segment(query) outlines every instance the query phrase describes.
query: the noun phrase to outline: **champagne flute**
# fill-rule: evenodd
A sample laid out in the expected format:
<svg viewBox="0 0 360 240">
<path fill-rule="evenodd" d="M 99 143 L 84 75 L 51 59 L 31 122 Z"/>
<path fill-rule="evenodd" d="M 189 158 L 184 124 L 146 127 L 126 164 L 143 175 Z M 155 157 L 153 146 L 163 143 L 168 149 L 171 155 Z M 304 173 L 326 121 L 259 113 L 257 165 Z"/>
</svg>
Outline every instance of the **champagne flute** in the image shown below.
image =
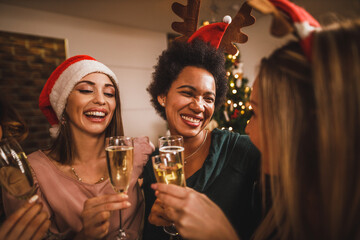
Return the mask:
<svg viewBox="0 0 360 240">
<path fill-rule="evenodd" d="M 184 174 L 184 156 L 183 137 L 179 135 L 171 135 L 167 136 L 159 137 L 159 146 L 160 158 L 153 158 L 153 165 L 157 181 L 168 184 L 174 184 L 185 187 L 186 186 L 186 182 Z M 174 223 L 170 226 L 164 226 L 163 228 L 165 232 L 172 236 L 176 236 L 179 234 L 176 229 Z"/>
<path fill-rule="evenodd" d="M 26 155 L 17 141 L 13 138 L 8 138 L 0 141 L 0 183 L 4 188 L 7 192 L 16 198 L 21 199 L 27 199 L 31 197 L 35 192 L 35 188 L 33 179 L 29 164 Z"/>
<path fill-rule="evenodd" d="M 110 180 L 114 190 L 120 194 L 125 192 L 128 190 L 132 171 L 133 167 L 133 157 L 134 145 L 133 138 L 124 136 L 106 137 L 105 151 L 106 149 L 107 164 L 109 175 Z M 130 238 L 130 234 L 123 229 L 122 228 L 121 210 L 119 210 L 120 220 L 120 228 L 116 240 L 125 240 Z"/>
</svg>

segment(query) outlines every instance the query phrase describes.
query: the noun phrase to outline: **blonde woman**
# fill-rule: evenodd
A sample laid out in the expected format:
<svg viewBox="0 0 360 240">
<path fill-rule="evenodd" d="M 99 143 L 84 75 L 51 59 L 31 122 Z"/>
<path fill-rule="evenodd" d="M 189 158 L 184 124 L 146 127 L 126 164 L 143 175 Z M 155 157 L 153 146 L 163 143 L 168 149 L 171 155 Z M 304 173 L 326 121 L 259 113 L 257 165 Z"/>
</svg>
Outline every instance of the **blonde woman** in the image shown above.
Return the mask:
<svg viewBox="0 0 360 240">
<path fill-rule="evenodd" d="M 360 239 L 359 225 L 360 219 L 360 147 L 360 70 L 360 19 L 332 25 L 314 34 L 311 63 L 307 58 L 298 42 L 292 42 L 277 50 L 270 56 L 262 61 L 251 99 L 255 113 L 246 129 L 251 139 L 262 153 L 262 176 L 270 175 L 271 197 L 272 205 L 254 235 L 254 239 Z M 184 189 L 169 185 L 157 184 L 152 186 L 157 192 L 157 197 L 165 204 L 176 209 L 168 217 L 174 222 L 181 235 L 188 239 L 239 239 L 235 232 L 220 209 L 205 196 L 189 189 Z"/>
</svg>

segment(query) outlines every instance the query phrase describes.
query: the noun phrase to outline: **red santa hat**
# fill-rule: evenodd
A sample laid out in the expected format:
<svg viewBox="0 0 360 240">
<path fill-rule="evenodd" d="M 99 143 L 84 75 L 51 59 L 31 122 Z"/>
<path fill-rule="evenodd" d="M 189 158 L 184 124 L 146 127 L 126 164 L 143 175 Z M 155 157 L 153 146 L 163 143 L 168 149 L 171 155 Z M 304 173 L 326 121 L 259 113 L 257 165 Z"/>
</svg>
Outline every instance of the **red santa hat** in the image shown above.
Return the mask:
<svg viewBox="0 0 360 240">
<path fill-rule="evenodd" d="M 97 72 L 105 74 L 114 81 L 119 89 L 119 82 L 114 73 L 106 66 L 92 57 L 85 55 L 76 55 L 66 60 L 53 71 L 43 88 L 39 98 L 39 107 L 51 125 L 50 135 L 55 138 L 58 134 L 58 123 L 61 118 L 65 108 L 68 96 L 76 84 L 79 81 L 88 74 Z"/>
<path fill-rule="evenodd" d="M 231 22 L 231 17 L 227 15 L 223 18 L 223 22 L 221 22 L 209 24 L 200 28 L 195 32 L 192 34 L 188 40 L 189 43 L 193 41 L 195 39 L 200 39 L 206 43 L 210 43 L 213 47 L 218 48 L 219 48 L 222 39 L 227 28 Z"/>
<path fill-rule="evenodd" d="M 313 34 L 316 30 L 320 29 L 320 25 L 317 20 L 316 20 L 304 9 L 287 0 L 269 0 L 275 7 L 279 9 L 287 15 L 290 19 L 300 40 L 300 43 L 306 56 L 311 59 L 312 40 Z"/>
</svg>

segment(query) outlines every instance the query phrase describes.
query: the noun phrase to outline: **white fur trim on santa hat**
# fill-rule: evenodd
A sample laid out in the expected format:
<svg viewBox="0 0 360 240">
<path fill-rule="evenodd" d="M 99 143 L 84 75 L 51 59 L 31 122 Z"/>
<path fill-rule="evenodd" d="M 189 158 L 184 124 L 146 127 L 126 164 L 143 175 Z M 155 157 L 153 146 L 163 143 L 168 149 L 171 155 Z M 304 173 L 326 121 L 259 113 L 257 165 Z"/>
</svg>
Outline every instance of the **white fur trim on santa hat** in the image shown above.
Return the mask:
<svg viewBox="0 0 360 240">
<path fill-rule="evenodd" d="M 313 32 L 319 29 L 321 29 L 310 25 L 309 22 L 305 21 L 303 22 L 294 22 L 294 25 L 301 39 L 305 39 L 307 37 Z"/>
<path fill-rule="evenodd" d="M 103 64 L 95 60 L 82 60 L 74 63 L 64 70 L 55 83 L 49 96 L 50 101 L 51 105 L 54 110 L 56 114 L 58 119 L 60 120 L 64 110 L 68 97 L 70 93 L 74 87 L 82 78 L 91 73 L 99 72 L 107 75 L 113 79 L 119 90 L 119 82 L 114 73 L 107 67 Z"/>
</svg>

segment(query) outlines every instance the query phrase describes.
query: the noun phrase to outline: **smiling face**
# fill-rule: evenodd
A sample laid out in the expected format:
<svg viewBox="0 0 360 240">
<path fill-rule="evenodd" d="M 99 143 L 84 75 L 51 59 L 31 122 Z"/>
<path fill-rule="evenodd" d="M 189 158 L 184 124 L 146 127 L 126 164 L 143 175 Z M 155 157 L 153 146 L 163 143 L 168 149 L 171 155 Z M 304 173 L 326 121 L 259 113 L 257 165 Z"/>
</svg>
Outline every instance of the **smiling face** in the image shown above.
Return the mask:
<svg viewBox="0 0 360 240">
<path fill-rule="evenodd" d="M 93 135 L 104 134 L 105 129 L 107 128 L 113 116 L 116 105 L 115 92 L 115 87 L 114 85 L 108 76 L 102 73 L 91 73 L 80 80 L 75 86 L 67 99 L 66 112 L 68 116 L 70 128 L 75 135 L 77 131 Z"/>
<path fill-rule="evenodd" d="M 216 94 L 215 81 L 213 75 L 204 69 L 191 66 L 186 66 L 180 73 L 177 79 L 172 84 L 166 96 L 158 96 L 158 100 L 161 105 L 165 103 L 166 116 L 170 131 L 173 135 L 177 134 L 186 137 L 192 137 L 197 135 L 210 121 L 215 109 L 215 98 Z"/>
</svg>

